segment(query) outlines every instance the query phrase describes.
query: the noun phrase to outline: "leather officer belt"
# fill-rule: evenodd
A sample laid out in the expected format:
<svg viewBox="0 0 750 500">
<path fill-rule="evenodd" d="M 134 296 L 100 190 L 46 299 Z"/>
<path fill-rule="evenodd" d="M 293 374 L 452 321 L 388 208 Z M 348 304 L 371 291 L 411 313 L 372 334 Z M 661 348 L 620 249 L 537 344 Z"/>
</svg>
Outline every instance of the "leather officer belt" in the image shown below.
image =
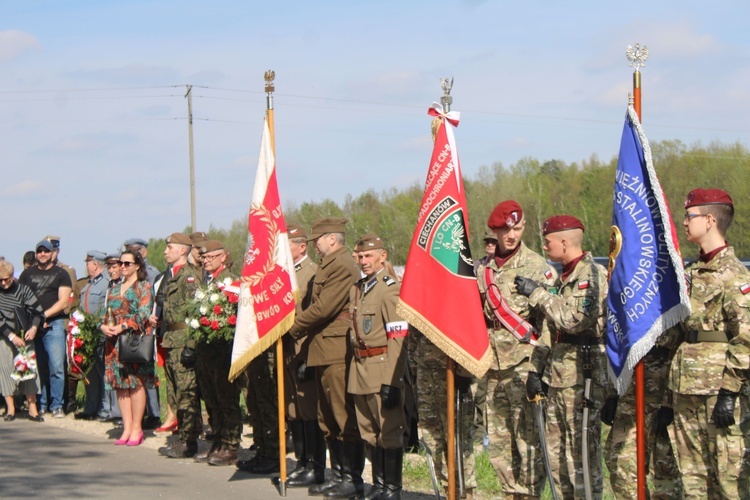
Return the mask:
<svg viewBox="0 0 750 500">
<path fill-rule="evenodd" d="M 606 342 L 603 336 L 597 337 L 589 335 L 577 335 L 562 333 L 557 334 L 557 343 L 563 343 L 577 345 L 602 345 Z"/>
<path fill-rule="evenodd" d="M 687 343 L 709 342 L 712 343 L 728 343 L 728 339 L 725 332 L 721 331 L 702 331 L 692 330 L 687 332 Z"/>
<path fill-rule="evenodd" d="M 388 349 L 386 345 L 381 347 L 373 347 L 362 349 L 354 349 L 354 353 L 356 358 L 358 359 L 372 357 L 387 353 Z"/>
</svg>

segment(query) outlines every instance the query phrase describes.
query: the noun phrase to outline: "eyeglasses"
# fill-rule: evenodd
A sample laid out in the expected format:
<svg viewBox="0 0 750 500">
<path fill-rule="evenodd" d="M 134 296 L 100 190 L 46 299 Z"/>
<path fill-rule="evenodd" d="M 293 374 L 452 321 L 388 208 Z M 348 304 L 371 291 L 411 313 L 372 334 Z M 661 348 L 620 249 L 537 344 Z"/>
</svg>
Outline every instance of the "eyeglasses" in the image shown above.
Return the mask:
<svg viewBox="0 0 750 500">
<path fill-rule="evenodd" d="M 697 217 L 706 217 L 710 214 L 694 214 L 686 213 L 684 219 L 684 220 L 689 221 Z"/>
<path fill-rule="evenodd" d="M 210 255 L 204 254 L 206 255 L 201 255 L 201 259 L 211 261 L 220 256 L 221 254 Z"/>
<path fill-rule="evenodd" d="M 124 267 L 129 267 L 135 264 L 135 262 L 131 261 L 119 261 L 118 264 Z"/>
</svg>

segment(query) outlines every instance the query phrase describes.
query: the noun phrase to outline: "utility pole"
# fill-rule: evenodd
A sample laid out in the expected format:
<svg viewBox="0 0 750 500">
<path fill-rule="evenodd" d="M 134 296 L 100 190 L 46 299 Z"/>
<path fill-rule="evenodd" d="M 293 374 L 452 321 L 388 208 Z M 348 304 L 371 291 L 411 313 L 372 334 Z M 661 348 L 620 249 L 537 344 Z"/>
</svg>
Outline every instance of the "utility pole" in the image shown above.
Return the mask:
<svg viewBox="0 0 750 500">
<path fill-rule="evenodd" d="M 187 97 L 188 109 L 189 146 L 190 180 L 190 194 L 191 216 L 191 231 L 197 231 L 196 216 L 195 185 L 194 153 L 193 138 L 193 126 L 192 103 L 192 85 L 186 85 L 187 90 L 185 97 Z"/>
</svg>

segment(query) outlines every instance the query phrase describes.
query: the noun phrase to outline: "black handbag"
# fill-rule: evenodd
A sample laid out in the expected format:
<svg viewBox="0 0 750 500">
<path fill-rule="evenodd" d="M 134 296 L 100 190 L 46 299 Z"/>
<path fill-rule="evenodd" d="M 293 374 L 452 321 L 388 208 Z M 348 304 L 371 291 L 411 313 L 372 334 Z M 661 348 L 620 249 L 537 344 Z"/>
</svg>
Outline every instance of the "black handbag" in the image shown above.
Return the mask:
<svg viewBox="0 0 750 500">
<path fill-rule="evenodd" d="M 154 349 L 155 351 L 154 338 L 152 335 L 142 335 L 132 330 L 129 330 L 118 337 L 118 354 L 120 363 L 146 363 L 154 361 Z"/>
</svg>

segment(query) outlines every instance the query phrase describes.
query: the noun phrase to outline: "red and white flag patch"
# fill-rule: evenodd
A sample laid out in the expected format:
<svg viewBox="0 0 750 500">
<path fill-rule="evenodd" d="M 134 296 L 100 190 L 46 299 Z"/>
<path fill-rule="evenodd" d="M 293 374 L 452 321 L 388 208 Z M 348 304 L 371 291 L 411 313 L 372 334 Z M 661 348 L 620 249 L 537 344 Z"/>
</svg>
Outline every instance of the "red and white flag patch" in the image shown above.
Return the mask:
<svg viewBox="0 0 750 500">
<path fill-rule="evenodd" d="M 750 292 L 750 284 L 746 283 L 744 283 L 739 287 L 741 292 L 744 294 L 746 294 Z"/>
<path fill-rule="evenodd" d="M 545 276 L 547 279 L 551 279 L 553 275 L 551 271 L 549 269 L 545 271 Z"/>
<path fill-rule="evenodd" d="M 579 290 L 586 289 L 589 287 L 589 282 L 588 280 L 584 280 L 579 282 L 577 287 Z"/>
</svg>

